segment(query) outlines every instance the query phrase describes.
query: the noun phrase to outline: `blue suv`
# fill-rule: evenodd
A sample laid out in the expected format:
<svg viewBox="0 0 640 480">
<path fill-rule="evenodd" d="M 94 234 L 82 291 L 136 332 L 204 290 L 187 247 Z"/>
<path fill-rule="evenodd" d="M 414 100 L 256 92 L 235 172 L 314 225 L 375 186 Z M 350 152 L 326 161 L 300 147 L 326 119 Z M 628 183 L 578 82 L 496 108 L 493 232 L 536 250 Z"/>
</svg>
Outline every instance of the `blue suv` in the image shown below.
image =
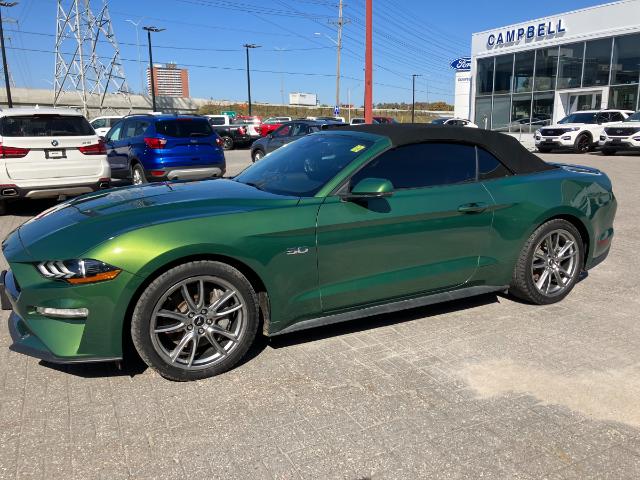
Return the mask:
<svg viewBox="0 0 640 480">
<path fill-rule="evenodd" d="M 226 169 L 226 163 L 221 139 L 213 130 L 206 118 L 194 115 L 131 115 L 123 118 L 110 129 L 105 138 L 107 157 L 111 167 L 112 177 L 131 180 L 135 184 L 141 184 L 153 181 L 200 179 L 224 176 Z"/>
</svg>

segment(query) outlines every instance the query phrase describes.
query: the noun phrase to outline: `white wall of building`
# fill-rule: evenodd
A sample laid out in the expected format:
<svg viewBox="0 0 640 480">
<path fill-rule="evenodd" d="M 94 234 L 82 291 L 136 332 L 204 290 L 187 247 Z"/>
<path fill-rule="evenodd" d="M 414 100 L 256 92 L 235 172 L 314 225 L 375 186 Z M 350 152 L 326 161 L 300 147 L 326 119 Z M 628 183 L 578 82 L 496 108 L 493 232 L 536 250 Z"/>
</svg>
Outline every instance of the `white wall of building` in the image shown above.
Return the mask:
<svg viewBox="0 0 640 480">
<path fill-rule="evenodd" d="M 470 118 L 470 110 L 471 88 L 472 75 L 470 71 L 466 72 L 460 71 L 455 74 L 455 86 L 454 109 L 454 116 L 458 118 L 463 118 L 467 119 Z"/>
</svg>

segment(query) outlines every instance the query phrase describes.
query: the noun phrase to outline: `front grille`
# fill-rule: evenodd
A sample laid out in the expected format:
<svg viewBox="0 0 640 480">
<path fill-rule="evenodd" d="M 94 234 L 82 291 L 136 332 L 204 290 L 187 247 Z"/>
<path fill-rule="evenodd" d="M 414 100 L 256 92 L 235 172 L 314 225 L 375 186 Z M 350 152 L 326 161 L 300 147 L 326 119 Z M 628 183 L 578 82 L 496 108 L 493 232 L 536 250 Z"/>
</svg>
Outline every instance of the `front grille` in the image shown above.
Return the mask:
<svg viewBox="0 0 640 480">
<path fill-rule="evenodd" d="M 555 129 L 541 129 L 540 133 L 541 133 L 542 136 L 546 136 L 553 137 L 559 136 L 571 130 L 569 129 L 557 128 Z"/>
<path fill-rule="evenodd" d="M 634 134 L 640 131 L 640 127 L 609 127 L 605 129 L 606 134 L 610 136 L 617 136 L 626 137 Z"/>
</svg>

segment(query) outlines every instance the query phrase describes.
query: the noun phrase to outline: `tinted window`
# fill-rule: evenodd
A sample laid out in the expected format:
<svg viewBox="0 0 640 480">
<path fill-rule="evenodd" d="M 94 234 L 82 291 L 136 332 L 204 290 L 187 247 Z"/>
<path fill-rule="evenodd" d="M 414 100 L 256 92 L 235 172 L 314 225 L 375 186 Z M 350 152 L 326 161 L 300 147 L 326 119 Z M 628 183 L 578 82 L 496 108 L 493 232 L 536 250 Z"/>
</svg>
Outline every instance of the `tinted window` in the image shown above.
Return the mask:
<svg viewBox="0 0 640 480">
<path fill-rule="evenodd" d="M 127 120 L 124 124 L 124 132 L 121 137 L 122 138 L 130 138 L 135 136 L 135 133 L 137 121 L 135 120 Z"/>
<path fill-rule="evenodd" d="M 226 119 L 223 117 L 210 117 L 209 120 L 210 124 L 213 125 L 219 126 L 220 125 L 225 125 L 226 123 Z"/>
<path fill-rule="evenodd" d="M 558 47 L 546 49 L 537 51 L 536 56 L 535 81 L 535 91 L 555 90 L 558 55 Z"/>
<path fill-rule="evenodd" d="M 135 122 L 135 125 L 134 136 L 139 136 L 144 134 L 148 127 L 150 123 L 149 121 L 145 120 L 139 120 Z"/>
<path fill-rule="evenodd" d="M 91 124 L 94 129 L 107 127 L 108 126 L 107 119 L 96 119 L 91 122 Z"/>
<path fill-rule="evenodd" d="M 610 115 L 610 121 L 613 122 L 619 122 L 624 121 L 625 118 L 624 117 L 621 112 L 611 112 Z"/>
<path fill-rule="evenodd" d="M 291 131 L 291 125 L 284 125 L 278 129 L 273 133 L 274 137 L 288 137 Z"/>
<path fill-rule="evenodd" d="M 294 125 L 291 136 L 301 136 L 306 135 L 310 132 L 309 127 L 307 124 L 298 123 L 300 124 L 294 124 Z"/>
<path fill-rule="evenodd" d="M 478 147 L 477 149 L 478 161 L 478 176 L 479 180 L 487 180 L 497 178 L 499 178 L 510 175 L 510 171 L 494 156 L 490 153 L 483 149 Z"/>
<path fill-rule="evenodd" d="M 576 44 L 560 46 L 560 57 L 558 69 L 558 80 L 557 89 L 580 87 L 581 83 L 582 69 L 584 49 L 584 43 L 578 43 Z"/>
<path fill-rule="evenodd" d="M 637 112 L 625 119 L 625 122 L 640 122 L 640 112 Z"/>
<path fill-rule="evenodd" d="M 528 92 L 532 90 L 533 86 L 533 78 L 535 51 L 528 51 L 530 52 L 516 53 L 515 55 L 514 78 L 514 92 Z"/>
<path fill-rule="evenodd" d="M 607 85 L 609 81 L 609 76 L 611 56 L 612 39 L 604 39 L 586 42 L 585 61 L 584 66 L 583 87 L 599 85 Z"/>
<path fill-rule="evenodd" d="M 486 59 L 479 59 L 477 62 L 477 93 L 481 95 L 484 94 L 491 94 L 493 89 L 494 62 L 494 58 L 490 58 Z"/>
<path fill-rule="evenodd" d="M 213 134 L 210 124 L 204 119 L 184 118 L 180 118 L 175 120 L 166 120 L 158 121 L 155 126 L 157 133 L 165 136 L 182 138 L 198 136 L 209 136 Z"/>
<path fill-rule="evenodd" d="M 634 110 L 637 108 L 638 94 L 638 85 L 627 85 L 623 86 L 611 87 L 609 97 L 608 108 L 616 108 L 630 110 Z"/>
<path fill-rule="evenodd" d="M 594 124 L 597 123 L 597 117 L 596 113 L 575 113 L 570 115 L 569 115 L 558 122 L 559 124 L 572 123 Z"/>
<path fill-rule="evenodd" d="M 0 125 L 0 135 L 8 137 L 17 137 L 80 136 L 95 135 L 95 132 L 87 120 L 82 116 L 56 115 L 48 115 L 43 115 L 8 116 L 2 118 Z"/>
<path fill-rule="evenodd" d="M 234 179 L 237 181 L 254 186 L 259 189 L 278 194 L 308 197 L 315 195 L 327 182 L 359 156 L 368 150 L 374 142 L 346 135 L 328 134 L 307 136 L 269 154 L 262 160 L 254 164 Z"/>
<path fill-rule="evenodd" d="M 616 37 L 614 41 L 614 50 L 613 55 L 611 84 L 626 84 L 637 83 L 640 73 L 640 34 Z"/>
<path fill-rule="evenodd" d="M 380 178 L 389 180 L 396 189 L 418 188 L 461 183 L 474 181 L 476 176 L 476 165 L 475 148 L 471 146 L 445 143 L 425 143 L 400 147 L 382 154 L 354 175 L 351 181 L 352 187 L 364 178 Z"/>
<path fill-rule="evenodd" d="M 514 57 L 510 54 L 496 57 L 494 93 L 507 93 L 511 91 L 512 84 L 513 68 Z"/>
</svg>

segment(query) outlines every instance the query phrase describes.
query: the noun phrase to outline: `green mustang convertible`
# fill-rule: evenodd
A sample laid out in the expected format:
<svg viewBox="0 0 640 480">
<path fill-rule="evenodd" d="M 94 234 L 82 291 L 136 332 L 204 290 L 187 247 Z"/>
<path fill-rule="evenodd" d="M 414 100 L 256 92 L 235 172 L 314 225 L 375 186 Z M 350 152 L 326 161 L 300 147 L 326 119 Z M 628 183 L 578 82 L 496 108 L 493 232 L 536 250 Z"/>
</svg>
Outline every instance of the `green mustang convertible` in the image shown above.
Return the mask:
<svg viewBox="0 0 640 480">
<path fill-rule="evenodd" d="M 233 179 L 180 183 L 159 183 L 98 192 L 63 203 L 28 221 L 7 237 L 1 248 L 12 270 L 2 273 L 3 308 L 13 310 L 8 321 L 15 351 L 59 363 L 120 360 L 125 346 L 132 344 L 145 362 L 167 378 L 187 381 L 211 376 L 229 369 L 244 356 L 259 331 L 268 336 L 490 292 L 505 291 L 532 304 L 549 304 L 565 298 L 583 273 L 607 257 L 612 239 L 616 202 L 608 176 L 593 168 L 545 163 L 508 136 L 478 129 L 408 125 L 336 126 L 303 138 L 272 153 Z"/>
</svg>

